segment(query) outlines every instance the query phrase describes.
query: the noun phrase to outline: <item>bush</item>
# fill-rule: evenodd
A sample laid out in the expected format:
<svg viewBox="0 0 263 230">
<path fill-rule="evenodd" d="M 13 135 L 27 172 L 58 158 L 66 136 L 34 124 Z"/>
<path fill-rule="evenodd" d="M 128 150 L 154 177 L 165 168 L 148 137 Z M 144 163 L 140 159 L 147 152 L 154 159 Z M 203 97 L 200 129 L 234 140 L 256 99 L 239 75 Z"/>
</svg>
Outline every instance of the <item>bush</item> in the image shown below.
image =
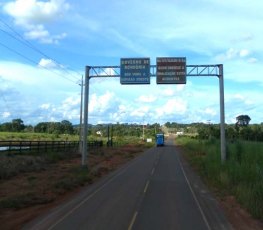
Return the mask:
<svg viewBox="0 0 263 230">
<path fill-rule="evenodd" d="M 17 155 L 6 156 L 2 155 L 4 156 L 0 156 L 0 179 L 7 179 L 20 173 L 23 172 L 37 171 L 45 169 L 46 163 L 43 157 L 23 156 L 15 156 Z"/>
<path fill-rule="evenodd" d="M 236 196 L 237 200 L 256 218 L 263 219 L 263 143 L 257 142 L 238 141 L 233 143 L 228 143 L 227 149 L 228 153 L 228 160 L 223 164 L 221 163 L 220 150 L 220 143 L 216 140 L 207 140 L 199 141 L 188 138 L 180 139 L 176 141 L 188 149 L 187 156 L 190 160 L 191 164 L 195 166 L 208 184 L 220 190 L 222 193 Z"/>
</svg>

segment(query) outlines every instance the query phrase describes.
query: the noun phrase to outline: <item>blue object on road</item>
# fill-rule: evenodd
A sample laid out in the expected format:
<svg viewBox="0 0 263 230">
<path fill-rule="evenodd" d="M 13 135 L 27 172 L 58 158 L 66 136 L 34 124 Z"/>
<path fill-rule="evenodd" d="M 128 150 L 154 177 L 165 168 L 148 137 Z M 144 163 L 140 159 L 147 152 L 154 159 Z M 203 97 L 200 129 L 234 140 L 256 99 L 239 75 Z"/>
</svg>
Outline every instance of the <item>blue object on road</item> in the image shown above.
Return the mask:
<svg viewBox="0 0 263 230">
<path fill-rule="evenodd" d="M 157 148 L 159 146 L 164 146 L 164 134 L 156 134 L 156 144 Z"/>
</svg>

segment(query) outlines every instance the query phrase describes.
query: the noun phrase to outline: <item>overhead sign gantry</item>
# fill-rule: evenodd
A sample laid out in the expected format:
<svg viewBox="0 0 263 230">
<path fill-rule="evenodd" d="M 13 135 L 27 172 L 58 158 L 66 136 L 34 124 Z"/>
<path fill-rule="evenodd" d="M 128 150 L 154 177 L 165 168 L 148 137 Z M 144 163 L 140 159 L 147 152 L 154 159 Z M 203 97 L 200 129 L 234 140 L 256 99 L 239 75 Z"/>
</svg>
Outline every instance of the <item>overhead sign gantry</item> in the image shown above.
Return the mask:
<svg viewBox="0 0 263 230">
<path fill-rule="evenodd" d="M 186 57 L 162 57 L 156 59 L 156 65 L 150 65 L 150 58 L 121 58 L 120 62 L 120 66 L 86 66 L 85 73 L 84 111 L 84 120 L 83 137 L 82 160 L 82 166 L 87 165 L 87 136 L 89 89 L 89 80 L 92 78 L 113 78 L 120 77 L 120 84 L 150 84 L 150 77 L 156 77 L 156 84 L 186 84 L 186 77 L 219 77 L 220 114 L 221 152 L 221 160 L 223 163 L 226 159 L 225 123 L 224 94 L 223 66 L 222 64 L 208 65 L 186 65 Z"/>
</svg>

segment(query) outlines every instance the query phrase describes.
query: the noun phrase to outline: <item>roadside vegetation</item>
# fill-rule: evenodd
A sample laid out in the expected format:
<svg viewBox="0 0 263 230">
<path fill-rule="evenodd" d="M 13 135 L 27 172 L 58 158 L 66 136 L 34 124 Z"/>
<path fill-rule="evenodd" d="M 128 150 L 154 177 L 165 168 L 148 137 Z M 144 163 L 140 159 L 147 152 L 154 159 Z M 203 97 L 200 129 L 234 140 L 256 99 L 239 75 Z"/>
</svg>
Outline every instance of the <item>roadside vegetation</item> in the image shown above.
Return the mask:
<svg viewBox="0 0 263 230">
<path fill-rule="evenodd" d="M 74 192 L 78 191 L 82 186 L 92 184 L 99 178 L 109 173 L 140 154 L 147 148 L 153 146 L 155 133 L 160 130 L 160 125 L 157 124 L 144 126 L 136 124 L 106 124 L 102 125 L 88 125 L 88 142 L 103 141 L 103 147 L 89 147 L 88 163 L 88 167 L 81 167 L 81 155 L 78 149 L 64 149 L 53 151 L 51 149 L 36 152 L 26 151 L 6 151 L 2 150 L 0 153 L 0 221 L 4 229 L 20 229 L 23 223 L 37 216 L 41 211 Z M 79 141 L 80 126 L 73 126 L 69 121 L 53 122 L 42 122 L 33 126 L 24 124 L 23 120 L 19 119 L 13 119 L 12 121 L 0 124 L 0 141 L 7 142 L 17 142 L 26 143 L 30 141 L 59 141 L 66 142 Z M 145 142 L 147 138 L 153 139 L 152 143 Z"/>
<path fill-rule="evenodd" d="M 181 145 L 187 150 L 185 155 L 189 160 L 192 166 L 197 169 L 208 185 L 216 190 L 218 194 L 223 197 L 227 195 L 234 196 L 240 204 L 252 214 L 255 218 L 263 220 L 263 142 L 254 142 L 237 139 L 235 140 L 228 141 L 227 146 L 227 161 L 223 164 L 221 163 L 220 150 L 220 143 L 218 139 L 211 137 L 207 139 L 201 139 L 185 137 L 177 138 L 176 141 L 177 145 Z"/>
<path fill-rule="evenodd" d="M 32 156 L 23 154 L 1 155 L 0 158 L 0 221 L 4 228 L 2 229 L 20 229 L 22 224 L 37 216 L 40 212 L 54 203 L 58 204 L 58 202 L 63 200 L 63 197 L 67 196 L 76 191 L 83 186 L 91 184 L 101 177 L 116 169 L 125 163 L 137 156 L 150 146 L 146 143 L 141 141 L 140 142 L 113 147 L 105 147 L 90 149 L 88 159 L 88 167 L 81 167 L 81 155 L 76 152 L 50 152 L 36 156 Z"/>
<path fill-rule="evenodd" d="M 167 122 L 164 126 L 157 124 L 148 125 L 130 124 L 105 124 L 88 126 L 88 141 L 103 141 L 103 147 L 90 150 L 88 162 L 88 169 L 80 167 L 81 157 L 78 151 L 56 152 L 50 151 L 33 155 L 22 153 L 18 154 L 0 152 L 0 223 L 11 223 L 11 228 L 22 222 L 16 223 L 12 222 L 17 216 L 19 221 L 25 221 L 37 215 L 33 210 L 31 214 L 25 215 L 25 212 L 30 213 L 31 208 L 39 205 L 50 204 L 71 191 L 75 191 L 79 187 L 92 183 L 97 179 L 118 167 L 136 156 L 145 149 L 154 145 L 155 135 L 160 132 L 177 134 L 176 143 L 185 149 L 186 155 L 193 167 L 197 169 L 205 181 L 221 196 L 232 196 L 256 218 L 263 220 L 263 123 L 250 125 L 246 116 L 242 115 L 237 120 L 237 124 L 226 125 L 227 151 L 227 161 L 222 165 L 220 154 L 220 127 L 216 124 L 195 123 L 191 124 L 180 124 Z M 15 119 L 10 122 L 0 124 L 0 141 L 79 141 L 80 126 L 73 126 L 69 121 L 53 122 L 41 122 L 35 126 L 25 125 L 21 119 Z M 152 139 L 153 142 L 147 143 L 145 139 Z M 19 210 L 25 210 L 22 214 Z"/>
</svg>

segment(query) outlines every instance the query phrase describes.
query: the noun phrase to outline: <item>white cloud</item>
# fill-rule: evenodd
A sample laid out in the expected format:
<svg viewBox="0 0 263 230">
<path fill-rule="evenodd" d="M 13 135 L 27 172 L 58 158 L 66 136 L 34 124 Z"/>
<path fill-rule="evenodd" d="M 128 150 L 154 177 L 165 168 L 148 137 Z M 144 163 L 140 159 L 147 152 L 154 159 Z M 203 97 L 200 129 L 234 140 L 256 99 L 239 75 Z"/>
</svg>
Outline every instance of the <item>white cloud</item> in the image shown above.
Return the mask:
<svg viewBox="0 0 263 230">
<path fill-rule="evenodd" d="M 81 98 L 79 96 L 78 98 L 74 96 L 72 96 L 67 98 L 63 101 L 62 105 L 62 109 L 63 108 L 67 110 L 73 109 L 74 108 L 80 104 L 80 102 Z"/>
<path fill-rule="evenodd" d="M 29 0 L 15 0 L 17 1 L 12 1 L 7 3 L 4 5 L 4 9 L 10 16 L 14 17 L 16 23 L 22 25 L 26 27 L 29 25 L 34 24 L 39 24 L 55 20 L 56 19 L 61 16 L 62 16 L 63 12 L 69 9 L 69 4 L 64 0 L 51 0 L 47 1 Z"/>
<path fill-rule="evenodd" d="M 42 58 L 39 62 L 38 66 L 40 67 L 49 68 L 55 68 L 57 67 L 57 63 L 50 59 L 48 59 Z"/>
<path fill-rule="evenodd" d="M 185 101 L 180 98 L 174 98 L 176 99 L 171 99 L 166 102 L 167 103 L 162 106 L 161 106 L 155 110 L 157 114 L 158 117 L 163 117 L 161 116 L 176 114 L 180 114 L 180 115 L 185 113 L 187 109 L 187 105 L 186 101 Z"/>
<path fill-rule="evenodd" d="M 248 61 L 248 63 L 257 63 L 258 61 L 258 59 L 256 58 L 249 58 Z"/>
<path fill-rule="evenodd" d="M 55 43 L 53 44 L 58 44 L 60 39 L 61 40 L 64 39 L 67 35 L 68 34 L 64 33 L 57 35 L 50 35 L 49 31 L 45 29 L 43 25 L 35 25 L 37 26 L 32 26 L 30 31 L 24 33 L 26 39 L 33 40 L 38 40 L 42 43 L 49 44 Z"/>
<path fill-rule="evenodd" d="M 246 49 L 243 49 L 239 51 L 239 56 L 242 58 L 248 56 L 250 53 L 250 51 Z"/>
<path fill-rule="evenodd" d="M 80 113 L 80 98 L 76 96 L 71 96 L 69 97 L 68 97 L 62 101 L 56 101 L 58 102 L 53 101 L 52 103 L 45 103 L 39 106 L 39 108 L 35 112 L 37 116 L 37 120 L 53 121 L 70 120 L 79 121 Z"/>
<path fill-rule="evenodd" d="M 44 25 L 49 22 L 52 22 L 59 19 L 69 8 L 69 4 L 64 0 L 52 0 L 48 1 L 28 0 L 17 0 L 15 1 L 7 2 L 3 8 L 5 12 L 9 15 L 14 18 L 15 23 L 20 26 L 26 31 L 25 36 L 27 39 L 38 40 L 43 43 L 58 43 L 62 39 L 66 37 L 66 33 L 62 33 L 57 35 L 51 35 L 49 31 L 45 27 Z"/>
<path fill-rule="evenodd" d="M 60 70 L 52 71 L 47 70 L 43 68 L 39 68 L 39 66 L 32 66 L 20 63 L 14 62 L 4 61 L 0 61 L 0 76 L 7 81 L 12 84 L 16 87 L 20 86 L 31 85 L 36 87 L 30 89 L 31 91 L 44 88 L 48 85 L 49 89 L 52 89 L 60 87 L 63 88 L 70 86 L 68 85 L 73 86 L 73 78 L 73 73 L 69 71 Z M 46 67 L 49 65 L 50 67 L 54 65 L 52 61 L 48 59 L 43 59 L 38 63 Z"/>
<path fill-rule="evenodd" d="M 206 108 L 204 111 L 204 113 L 212 116 L 214 116 L 218 113 L 214 110 L 216 109 L 210 108 Z"/>
<path fill-rule="evenodd" d="M 146 116 L 149 111 L 150 107 L 149 109 L 149 106 L 141 106 L 141 107 L 134 109 L 130 114 L 131 117 L 140 117 L 142 118 Z"/>
<path fill-rule="evenodd" d="M 90 113 L 97 115 L 99 115 L 96 113 L 102 113 L 109 109 L 111 104 L 114 97 L 114 93 L 107 91 L 106 93 L 100 96 L 95 95 L 97 94 L 92 94 L 90 98 L 89 105 L 89 109 Z"/>
<path fill-rule="evenodd" d="M 153 95 L 141 95 L 137 100 L 138 102 L 142 102 L 149 103 L 153 102 L 157 100 L 157 97 Z"/>
<path fill-rule="evenodd" d="M 226 52 L 218 55 L 216 57 L 217 60 L 222 61 L 230 60 L 236 58 L 238 55 L 239 51 L 237 51 L 237 50 L 233 48 L 229 48 Z"/>
<path fill-rule="evenodd" d="M 3 112 L 2 117 L 5 119 L 10 117 L 11 115 L 11 113 L 9 112 Z"/>
<path fill-rule="evenodd" d="M 175 91 L 170 88 L 166 89 L 165 89 L 161 91 L 161 95 L 166 96 L 173 96 L 175 93 Z"/>
<path fill-rule="evenodd" d="M 233 95 L 232 99 L 236 101 L 238 101 L 242 102 L 247 105 L 250 105 L 254 103 L 249 99 L 249 98 L 244 95 L 238 94 L 234 94 L 236 95 Z"/>
<path fill-rule="evenodd" d="M 40 108 L 43 109 L 47 110 L 48 109 L 51 107 L 51 104 L 48 103 L 40 105 Z"/>
</svg>

